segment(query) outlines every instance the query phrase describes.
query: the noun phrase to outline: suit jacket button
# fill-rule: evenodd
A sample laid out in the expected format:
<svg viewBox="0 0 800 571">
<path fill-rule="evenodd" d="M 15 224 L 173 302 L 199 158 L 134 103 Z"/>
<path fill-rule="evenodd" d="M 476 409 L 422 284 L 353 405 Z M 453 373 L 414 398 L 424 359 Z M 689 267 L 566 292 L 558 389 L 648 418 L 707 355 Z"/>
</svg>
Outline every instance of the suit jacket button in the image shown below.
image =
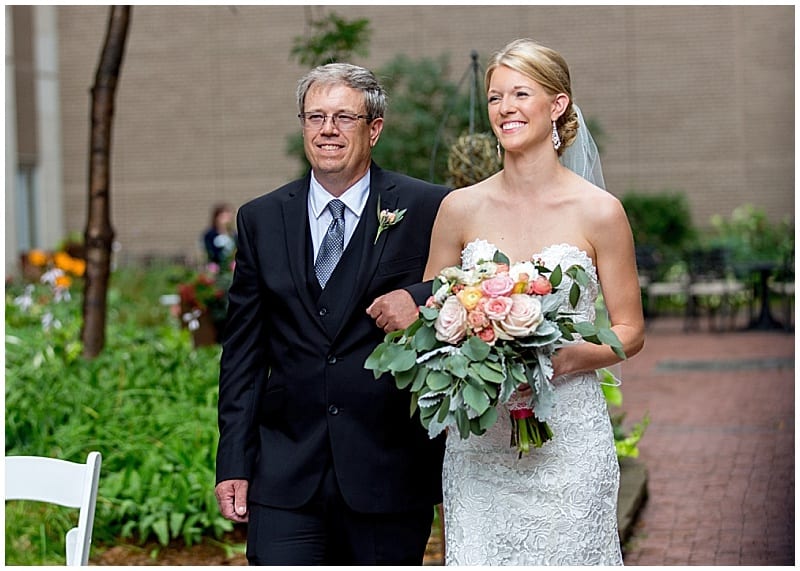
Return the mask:
<svg viewBox="0 0 800 571">
<path fill-rule="evenodd" d="M 324 307 L 319 309 L 319 315 L 323 317 L 327 315 L 328 311 L 328 309 Z"/>
<path fill-rule="evenodd" d="M 328 412 L 332 415 L 338 415 L 339 411 L 337 407 L 333 405 L 330 405 L 328 408 Z"/>
<path fill-rule="evenodd" d="M 337 359 L 335 355 L 332 355 L 328 356 L 327 362 L 332 365 L 336 363 L 337 361 Z"/>
</svg>

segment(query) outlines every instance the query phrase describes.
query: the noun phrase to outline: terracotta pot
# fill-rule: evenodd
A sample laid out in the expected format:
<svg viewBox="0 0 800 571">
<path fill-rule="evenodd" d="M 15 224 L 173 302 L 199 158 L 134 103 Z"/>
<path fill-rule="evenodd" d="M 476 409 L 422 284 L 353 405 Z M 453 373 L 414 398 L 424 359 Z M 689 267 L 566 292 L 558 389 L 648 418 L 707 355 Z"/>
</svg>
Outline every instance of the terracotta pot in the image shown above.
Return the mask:
<svg viewBox="0 0 800 571">
<path fill-rule="evenodd" d="M 196 330 L 192 331 L 193 342 L 195 347 L 207 346 L 217 344 L 217 331 L 214 323 L 210 315 L 206 312 L 203 312 L 198 319 L 199 326 Z"/>
</svg>

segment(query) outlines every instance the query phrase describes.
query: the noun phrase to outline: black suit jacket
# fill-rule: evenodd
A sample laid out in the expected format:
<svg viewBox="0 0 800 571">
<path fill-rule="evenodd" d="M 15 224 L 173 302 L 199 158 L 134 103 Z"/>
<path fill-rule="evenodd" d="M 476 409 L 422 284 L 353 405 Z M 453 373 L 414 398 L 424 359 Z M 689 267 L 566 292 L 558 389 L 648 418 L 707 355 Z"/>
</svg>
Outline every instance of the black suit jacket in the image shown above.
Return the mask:
<svg viewBox="0 0 800 571">
<path fill-rule="evenodd" d="M 444 446 L 442 437 L 431 441 L 415 416 L 409 417 L 410 398 L 407 391 L 399 391 L 388 374 L 376 380 L 363 363 L 384 335 L 365 312 L 375 297 L 399 288 L 407 288 L 419 305 L 430 295 L 430 284 L 420 284 L 428 253 L 432 223 L 447 189 L 382 169 L 372 164 L 369 197 L 356 230 L 324 292 L 315 285 L 310 255 L 307 204 L 310 174 L 241 206 L 237 216 L 238 246 L 234 278 L 229 293 L 228 325 L 224 336 L 219 389 L 219 443 L 217 457 L 217 481 L 239 478 L 250 480 L 249 501 L 282 508 L 297 508 L 309 501 L 319 484 L 327 463 L 332 462 L 344 499 L 353 510 L 368 513 L 402 512 L 441 502 L 441 468 Z M 382 232 L 376 244 L 378 209 L 407 209 L 403 221 Z"/>
</svg>

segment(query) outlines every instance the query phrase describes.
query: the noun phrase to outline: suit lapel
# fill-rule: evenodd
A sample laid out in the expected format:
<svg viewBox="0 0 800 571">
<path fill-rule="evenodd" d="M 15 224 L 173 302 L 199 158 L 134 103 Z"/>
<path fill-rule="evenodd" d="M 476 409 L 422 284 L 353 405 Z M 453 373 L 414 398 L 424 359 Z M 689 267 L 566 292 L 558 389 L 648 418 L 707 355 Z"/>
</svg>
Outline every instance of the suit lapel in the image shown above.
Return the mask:
<svg viewBox="0 0 800 571">
<path fill-rule="evenodd" d="M 376 271 L 384 248 L 388 232 L 382 232 L 376 243 L 375 239 L 378 228 L 378 210 L 395 210 L 398 198 L 394 185 L 386 183 L 381 170 L 373 165 L 371 174 L 369 195 L 359 224 L 365 224 L 359 267 L 354 287 L 352 293 L 349 297 L 337 334 L 338 335 L 349 319 L 357 304 L 364 294 Z"/>
<path fill-rule="evenodd" d="M 285 243 L 287 244 L 289 270 L 292 276 L 299 298 L 311 316 L 315 317 L 314 322 L 324 330 L 319 320 L 316 304 L 307 284 L 307 273 L 306 256 L 308 220 L 308 192 L 310 181 L 310 174 L 303 179 L 299 181 L 283 205 L 283 215 Z"/>
</svg>

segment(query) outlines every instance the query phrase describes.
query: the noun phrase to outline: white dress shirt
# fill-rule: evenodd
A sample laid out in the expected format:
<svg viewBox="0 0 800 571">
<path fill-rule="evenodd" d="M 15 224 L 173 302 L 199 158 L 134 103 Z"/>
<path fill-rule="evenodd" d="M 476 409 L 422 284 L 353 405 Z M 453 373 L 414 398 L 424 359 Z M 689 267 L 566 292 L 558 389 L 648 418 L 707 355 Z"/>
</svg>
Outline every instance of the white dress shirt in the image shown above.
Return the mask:
<svg viewBox="0 0 800 571">
<path fill-rule="evenodd" d="M 308 206 L 308 214 L 315 261 L 326 232 L 333 218 L 331 213 L 327 206 L 329 202 L 335 198 L 317 181 L 312 171 L 309 193 Z M 359 221 L 368 197 L 370 185 L 370 171 L 338 197 L 345 205 L 344 213 L 345 227 L 344 248 L 346 248 Z"/>
</svg>

